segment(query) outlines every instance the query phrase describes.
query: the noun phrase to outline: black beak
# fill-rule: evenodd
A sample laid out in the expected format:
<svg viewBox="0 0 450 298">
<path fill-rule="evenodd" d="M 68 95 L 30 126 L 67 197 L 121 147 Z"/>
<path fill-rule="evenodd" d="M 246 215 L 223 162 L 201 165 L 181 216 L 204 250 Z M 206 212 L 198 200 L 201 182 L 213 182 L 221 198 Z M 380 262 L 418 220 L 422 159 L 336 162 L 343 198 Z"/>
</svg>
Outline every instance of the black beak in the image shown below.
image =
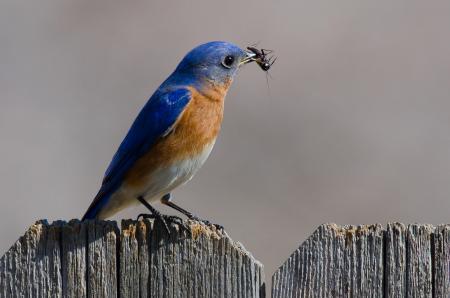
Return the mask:
<svg viewBox="0 0 450 298">
<path fill-rule="evenodd" d="M 254 56 L 255 58 L 256 54 L 252 52 L 246 51 L 245 50 L 246 55 L 244 57 L 240 62 L 239 65 L 241 65 L 249 63 L 255 61 Z"/>
</svg>

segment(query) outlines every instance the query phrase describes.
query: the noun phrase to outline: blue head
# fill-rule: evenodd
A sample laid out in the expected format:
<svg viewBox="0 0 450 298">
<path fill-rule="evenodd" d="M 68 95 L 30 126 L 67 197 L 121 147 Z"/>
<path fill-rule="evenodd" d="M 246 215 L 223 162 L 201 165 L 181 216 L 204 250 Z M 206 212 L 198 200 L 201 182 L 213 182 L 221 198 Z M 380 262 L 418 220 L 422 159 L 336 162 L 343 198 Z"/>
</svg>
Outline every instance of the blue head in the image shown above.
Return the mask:
<svg viewBox="0 0 450 298">
<path fill-rule="evenodd" d="M 214 41 L 197 46 L 188 53 L 179 64 L 174 73 L 175 76 L 179 77 L 181 76 L 185 78 L 189 77 L 201 84 L 207 82 L 221 86 L 228 86 L 232 81 L 240 66 L 251 61 L 254 54 L 247 52 L 235 45 L 231 43 L 220 41 Z"/>
</svg>

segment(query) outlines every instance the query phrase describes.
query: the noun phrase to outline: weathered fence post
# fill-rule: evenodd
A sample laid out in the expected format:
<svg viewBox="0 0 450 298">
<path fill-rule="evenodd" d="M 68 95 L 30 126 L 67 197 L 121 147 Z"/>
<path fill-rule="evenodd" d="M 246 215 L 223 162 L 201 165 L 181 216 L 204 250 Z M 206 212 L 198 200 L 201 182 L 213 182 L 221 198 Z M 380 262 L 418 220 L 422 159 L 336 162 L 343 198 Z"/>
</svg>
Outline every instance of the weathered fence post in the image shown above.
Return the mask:
<svg viewBox="0 0 450 298">
<path fill-rule="evenodd" d="M 263 266 L 250 255 L 240 244 L 233 241 L 223 232 L 193 221 L 188 222 L 190 233 L 171 225 L 169 236 L 162 226 L 152 221 L 123 221 L 120 231 L 114 221 L 93 221 L 83 222 L 73 220 L 68 223 L 60 221 L 49 224 L 45 221 L 37 221 L 11 248 L 0 260 L 0 297 L 189 297 L 265 297 L 265 291 Z"/>
<path fill-rule="evenodd" d="M 347 226 L 342 227 L 332 224 L 326 224 L 319 227 L 289 258 L 275 273 L 272 278 L 272 297 L 440 297 L 445 298 L 450 297 L 450 225 L 442 225 L 435 228 L 431 225 L 412 224 L 407 226 L 399 223 L 388 224 L 386 231 L 379 225 Z"/>
<path fill-rule="evenodd" d="M 45 221 L 37 221 L 11 248 L 0 260 L 0 297 L 236 297 L 265 297 L 265 289 L 263 267 L 238 243 L 234 242 L 223 232 L 196 222 L 188 222 L 190 233 L 172 226 L 170 236 L 163 227 L 152 221 L 140 221 L 124 220 L 120 231 L 115 222 L 105 221 L 95 221 L 81 222 L 74 220 L 68 223 L 60 221 L 49 224 Z M 272 297 L 450 297 L 450 225 L 441 225 L 436 228 L 430 225 L 391 223 L 384 230 L 380 225 L 346 226 L 342 227 L 334 224 L 323 224 L 303 243 L 275 273 L 272 278 Z"/>
</svg>

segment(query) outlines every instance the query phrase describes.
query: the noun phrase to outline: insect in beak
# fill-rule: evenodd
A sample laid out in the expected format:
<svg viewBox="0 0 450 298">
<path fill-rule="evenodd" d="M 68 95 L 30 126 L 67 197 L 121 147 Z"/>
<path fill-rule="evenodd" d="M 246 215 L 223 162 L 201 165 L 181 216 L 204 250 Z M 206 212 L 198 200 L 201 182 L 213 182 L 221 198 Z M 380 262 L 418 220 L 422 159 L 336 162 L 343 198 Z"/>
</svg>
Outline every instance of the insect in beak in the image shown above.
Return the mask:
<svg viewBox="0 0 450 298">
<path fill-rule="evenodd" d="M 262 61 L 264 62 L 259 63 L 257 62 L 261 69 L 265 71 L 268 71 L 275 62 L 277 58 L 277 57 L 270 56 L 269 59 Z"/>
<path fill-rule="evenodd" d="M 254 61 L 257 63 L 262 70 L 267 72 L 269 70 L 276 60 L 276 57 L 271 56 L 267 56 L 274 51 L 271 50 L 263 49 L 260 50 L 254 47 L 246 47 L 249 52 L 254 54 L 249 62 Z"/>
</svg>

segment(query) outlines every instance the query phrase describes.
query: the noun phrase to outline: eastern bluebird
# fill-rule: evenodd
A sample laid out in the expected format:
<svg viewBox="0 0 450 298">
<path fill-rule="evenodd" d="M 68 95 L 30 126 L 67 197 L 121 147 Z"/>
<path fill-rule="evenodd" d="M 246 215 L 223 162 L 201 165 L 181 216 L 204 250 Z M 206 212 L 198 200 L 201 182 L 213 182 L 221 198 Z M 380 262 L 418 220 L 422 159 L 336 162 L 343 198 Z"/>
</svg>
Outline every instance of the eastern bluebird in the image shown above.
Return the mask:
<svg viewBox="0 0 450 298">
<path fill-rule="evenodd" d="M 103 219 L 109 217 L 132 204 L 140 202 L 150 210 L 153 216 L 164 221 L 172 217 L 162 215 L 149 204 L 158 200 L 191 218 L 199 219 L 190 213 L 172 202 L 170 192 L 177 187 L 189 181 L 203 164 L 212 150 L 222 122 L 225 96 L 240 66 L 255 60 L 255 53 L 243 50 L 231 43 L 216 41 L 200 45 L 192 50 L 184 57 L 175 70 L 159 87 L 142 109 L 119 147 L 106 171 L 100 190 L 84 215 L 83 219 Z"/>
</svg>

